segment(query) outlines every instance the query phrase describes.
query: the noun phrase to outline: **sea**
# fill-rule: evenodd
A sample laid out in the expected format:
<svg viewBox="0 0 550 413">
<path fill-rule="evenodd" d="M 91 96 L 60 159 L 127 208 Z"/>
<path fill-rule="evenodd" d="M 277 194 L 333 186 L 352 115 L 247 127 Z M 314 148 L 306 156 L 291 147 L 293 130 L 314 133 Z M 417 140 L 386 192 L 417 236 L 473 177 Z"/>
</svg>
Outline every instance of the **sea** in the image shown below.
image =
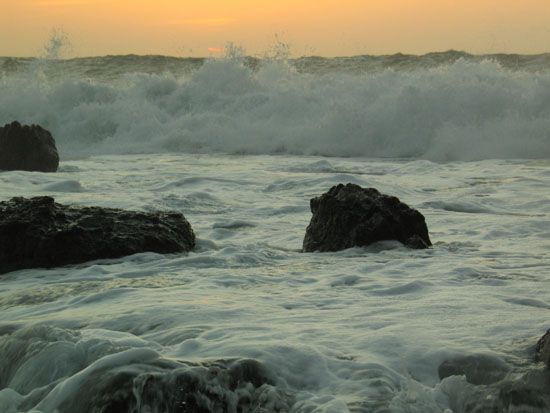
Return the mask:
<svg viewBox="0 0 550 413">
<path fill-rule="evenodd" d="M 550 372 L 535 356 L 535 344 L 550 326 L 550 55 L 476 55 L 450 51 L 423 55 L 279 58 L 275 56 L 247 57 L 237 53 L 208 59 L 133 55 L 65 59 L 0 57 L 0 126 L 14 120 L 47 128 L 56 140 L 61 159 L 58 173 L 13 171 L 0 173 L 0 200 L 47 195 L 64 204 L 184 213 L 198 237 L 195 252 L 163 255 L 150 252 L 58 268 L 22 270 L 0 275 L 0 412 L 68 413 L 277 412 L 337 413 L 354 412 L 550 412 Z M 328 253 L 302 253 L 302 240 L 311 217 L 310 200 L 340 183 L 350 182 L 396 196 L 425 215 L 433 247 L 412 251 L 394 240 Z"/>
</svg>

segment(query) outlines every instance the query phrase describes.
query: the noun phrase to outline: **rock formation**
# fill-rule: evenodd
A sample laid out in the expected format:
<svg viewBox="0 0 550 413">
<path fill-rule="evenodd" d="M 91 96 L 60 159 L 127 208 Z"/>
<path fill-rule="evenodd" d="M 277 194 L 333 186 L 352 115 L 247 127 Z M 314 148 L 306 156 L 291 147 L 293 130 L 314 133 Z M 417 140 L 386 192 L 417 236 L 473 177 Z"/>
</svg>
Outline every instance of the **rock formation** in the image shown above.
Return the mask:
<svg viewBox="0 0 550 413">
<path fill-rule="evenodd" d="M 53 172 L 57 170 L 59 163 L 59 158 L 56 146 L 55 141 L 50 132 L 37 125 L 27 126 L 15 121 L 0 128 L 0 170 L 21 170 L 30 171 Z"/>
<path fill-rule="evenodd" d="M 162 253 L 171 253 L 188 251 L 194 248 L 195 236 L 189 223 L 181 213 L 149 213 L 107 208 L 66 206 L 55 203 L 53 198 L 45 196 L 27 199 L 19 197 L 0 203 L 0 273 L 26 268 L 44 267 L 48 268 L 103 258 L 115 258 L 147 251 Z"/>
<path fill-rule="evenodd" d="M 382 194 L 374 188 L 364 188 L 351 183 L 346 185 L 340 184 L 331 188 L 328 192 L 316 198 L 311 199 L 310 205 L 313 216 L 307 229 L 303 244 L 303 252 L 322 251 L 336 251 L 356 246 L 367 246 L 377 241 L 390 240 L 397 240 L 410 248 L 428 248 L 431 244 L 424 217 L 421 213 L 403 203 L 396 197 Z"/>
</svg>

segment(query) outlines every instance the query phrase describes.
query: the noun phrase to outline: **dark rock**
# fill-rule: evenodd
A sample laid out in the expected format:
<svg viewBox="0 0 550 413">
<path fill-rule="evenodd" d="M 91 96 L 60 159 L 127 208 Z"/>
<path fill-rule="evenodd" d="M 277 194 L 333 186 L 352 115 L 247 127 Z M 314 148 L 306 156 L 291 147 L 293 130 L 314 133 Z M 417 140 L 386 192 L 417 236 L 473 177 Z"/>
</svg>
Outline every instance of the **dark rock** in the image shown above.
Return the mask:
<svg viewBox="0 0 550 413">
<path fill-rule="evenodd" d="M 230 368 L 223 362 L 195 367 L 191 369 L 185 368 L 174 370 L 168 375 L 152 374 L 141 375 L 135 382 L 141 382 L 141 389 L 140 400 L 143 407 L 154 407 L 163 412 L 195 412 L 200 413 L 234 411 L 279 411 L 279 409 L 261 410 L 261 386 L 273 384 L 265 374 L 265 368 L 259 362 L 252 360 L 240 360 L 234 362 Z M 244 362 L 245 366 L 241 367 Z"/>
<path fill-rule="evenodd" d="M 410 248 L 428 248 L 431 244 L 424 216 L 416 210 L 411 208 L 395 197 L 382 194 L 374 188 L 364 188 L 350 183 L 346 185 L 340 184 L 331 188 L 328 192 L 316 198 L 311 199 L 310 205 L 313 216 L 307 229 L 303 244 L 303 252 L 322 251 L 336 251 L 357 246 L 367 246 L 377 241 L 390 240 L 397 240 Z"/>
<path fill-rule="evenodd" d="M 539 340 L 536 345 L 535 352 L 536 350 L 536 360 L 544 362 L 550 369 L 550 328 Z"/>
<path fill-rule="evenodd" d="M 264 377 L 261 382 L 255 382 L 256 378 L 264 376 L 263 372 L 251 372 L 252 377 L 238 375 L 244 370 L 237 367 L 241 363 L 248 363 L 248 368 L 253 365 L 266 369 L 258 362 L 251 363 L 246 360 L 237 360 L 229 364 L 224 361 L 194 365 L 177 362 L 164 362 L 158 360 L 153 362 L 125 365 L 112 370 L 106 365 L 83 379 L 82 386 L 77 393 L 71 394 L 63 401 L 59 409 L 60 413 L 77 411 L 110 413 L 129 412 L 201 413 L 218 412 L 271 412 L 288 411 L 289 407 L 285 398 L 274 386 L 273 381 Z"/>
<path fill-rule="evenodd" d="M 26 268 L 45 267 L 53 267 L 104 258 L 115 258 L 146 251 L 162 253 L 171 253 L 189 251 L 195 247 L 195 236 L 189 223 L 181 213 L 146 213 L 107 208 L 66 206 L 55 203 L 53 198 L 44 196 L 27 199 L 19 197 L 0 203 L 0 273 Z"/>
<path fill-rule="evenodd" d="M 50 132 L 37 125 L 27 126 L 15 121 L 0 128 L 0 170 L 19 170 L 49 172 L 55 172 L 59 164 L 59 158 L 56 146 L 55 141 Z"/>
<path fill-rule="evenodd" d="M 243 383 L 251 382 L 255 387 L 259 387 L 265 383 L 270 383 L 269 374 L 263 365 L 257 361 L 252 359 L 246 359 L 233 363 L 229 369 L 229 373 L 231 378 L 229 387 L 233 390 L 237 389 Z"/>
<path fill-rule="evenodd" d="M 505 362 L 495 357 L 486 355 L 471 355 L 454 358 L 443 362 L 438 369 L 439 378 L 442 379 L 455 375 L 465 376 L 467 382 L 476 385 L 486 385 L 498 382 L 505 378 L 511 369 Z"/>
<path fill-rule="evenodd" d="M 524 413 L 533 412 L 541 413 L 550 411 L 550 382 L 546 373 L 539 370 L 531 370 L 523 374 L 510 374 L 504 380 L 488 385 L 474 385 L 467 383 L 457 385 L 456 381 L 452 386 L 445 386 L 448 399 L 449 407 L 453 412 L 489 413 L 512 412 Z"/>
<path fill-rule="evenodd" d="M 532 411 L 548 411 L 548 394 L 544 394 L 541 388 L 533 388 L 518 381 L 518 382 L 510 384 L 509 386 L 503 388 L 499 393 L 498 399 L 501 400 L 503 408 L 498 411 L 523 411 L 527 412 Z"/>
</svg>

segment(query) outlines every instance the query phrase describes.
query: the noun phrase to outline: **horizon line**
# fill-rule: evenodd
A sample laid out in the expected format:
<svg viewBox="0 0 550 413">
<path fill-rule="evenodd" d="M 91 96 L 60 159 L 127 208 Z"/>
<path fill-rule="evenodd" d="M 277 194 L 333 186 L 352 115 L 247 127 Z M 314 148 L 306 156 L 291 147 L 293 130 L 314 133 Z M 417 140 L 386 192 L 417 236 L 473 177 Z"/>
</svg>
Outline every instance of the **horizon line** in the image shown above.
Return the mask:
<svg viewBox="0 0 550 413">
<path fill-rule="evenodd" d="M 292 60 L 304 58 L 323 58 L 328 59 L 339 58 L 343 59 L 367 56 L 372 57 L 388 57 L 395 56 L 424 57 L 429 55 L 446 54 L 454 53 L 476 57 L 497 56 L 499 55 L 531 57 L 537 56 L 550 55 L 550 51 L 535 53 L 499 52 L 476 53 L 463 50 L 449 49 L 422 53 L 409 53 L 401 52 L 372 54 L 366 53 L 350 55 L 317 55 L 313 54 L 309 55 L 294 56 L 290 55 L 287 59 Z M 222 54 L 217 55 L 191 56 L 154 53 L 125 53 L 121 54 L 103 54 L 66 57 L 60 57 L 50 58 L 46 56 L 16 55 L 0 55 L 0 58 L 40 59 L 49 60 L 71 60 L 93 58 L 118 57 L 164 57 L 178 59 L 212 59 L 227 57 Z M 244 54 L 241 58 L 266 59 L 270 59 L 269 55 L 249 54 Z"/>
</svg>

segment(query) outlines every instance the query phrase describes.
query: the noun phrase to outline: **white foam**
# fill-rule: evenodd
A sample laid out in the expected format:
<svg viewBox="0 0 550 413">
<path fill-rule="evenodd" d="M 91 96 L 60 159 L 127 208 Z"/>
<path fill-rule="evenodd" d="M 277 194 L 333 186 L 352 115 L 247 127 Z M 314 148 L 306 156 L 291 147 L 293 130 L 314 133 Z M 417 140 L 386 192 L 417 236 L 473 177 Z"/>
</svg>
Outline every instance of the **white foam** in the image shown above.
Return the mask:
<svg viewBox="0 0 550 413">
<path fill-rule="evenodd" d="M 33 72 L 3 77 L 3 92 L 0 97 L 0 123 L 16 120 L 27 123 L 39 123 L 53 132 L 64 158 L 93 154 L 177 152 L 273 154 L 282 153 L 310 155 L 385 157 L 414 157 L 439 161 L 499 158 L 544 158 L 550 156 L 550 94 L 550 74 L 507 70 L 492 62 L 470 63 L 460 60 L 453 64 L 432 68 L 397 72 L 390 70 L 368 74 L 331 73 L 323 75 L 300 74 L 278 62 L 265 62 L 257 72 L 232 58 L 208 61 L 198 70 L 183 78 L 176 78 L 171 75 L 127 75 L 123 81 L 112 83 L 82 79 L 50 80 Z M 312 168 L 330 173 L 330 166 L 322 163 Z"/>
<path fill-rule="evenodd" d="M 193 370 L 223 360 L 250 358 L 259 361 L 273 379 L 272 387 L 260 387 L 254 394 L 266 393 L 258 407 L 272 412 L 270 401 L 290 403 L 280 411 L 387 411 L 423 413 L 467 410 L 462 403 L 501 403 L 516 386 L 523 385 L 532 404 L 540 394 L 550 406 L 550 392 L 543 388 L 545 369 L 531 360 L 533 346 L 548 327 L 545 321 L 550 301 L 546 188 L 550 178 L 547 161 L 489 160 L 469 163 L 332 158 L 329 165 L 320 157 L 161 154 L 157 155 L 99 156 L 70 162 L 78 169 L 52 174 L 12 172 L 0 173 L 0 200 L 16 195 L 44 195 L 44 186 L 77 178 L 86 193 L 55 192 L 56 202 L 147 210 L 171 209 L 185 213 L 198 237 L 199 248 L 190 254 L 143 254 L 52 269 L 30 269 L 2 275 L 0 293 L 0 385 L 12 390 L 0 392 L 0 411 L 25 411 L 43 401 L 42 412 L 72 410 L 85 400 L 89 409 L 102 407 L 97 395 L 133 394 L 132 383 L 111 378 L 163 376 L 162 383 L 170 382 L 173 370 L 185 364 Z M 333 184 L 350 180 L 396 196 L 425 215 L 434 247 L 427 250 L 411 250 L 391 241 L 334 253 L 300 253 L 305 229 L 310 219 L 309 200 L 327 191 Z M 491 362 L 479 364 L 483 380 L 511 372 L 506 381 L 484 385 L 470 384 L 464 376 L 440 377 L 439 368 L 444 361 L 457 361 L 458 373 L 482 358 Z M 178 392 L 162 387 L 153 403 Z"/>
<path fill-rule="evenodd" d="M 45 185 L 43 188 L 44 191 L 49 192 L 84 192 L 85 190 L 79 182 L 75 180 L 65 180 Z"/>
<path fill-rule="evenodd" d="M 94 372 L 108 368 L 127 365 L 133 363 L 144 363 L 155 359 L 159 356 L 153 351 L 148 349 L 130 349 L 114 354 L 108 355 L 96 361 L 86 368 L 67 379 L 60 382 L 35 408 L 45 412 L 55 411 L 61 403 L 71 396 L 75 397 L 81 390 L 82 383 Z"/>
</svg>

